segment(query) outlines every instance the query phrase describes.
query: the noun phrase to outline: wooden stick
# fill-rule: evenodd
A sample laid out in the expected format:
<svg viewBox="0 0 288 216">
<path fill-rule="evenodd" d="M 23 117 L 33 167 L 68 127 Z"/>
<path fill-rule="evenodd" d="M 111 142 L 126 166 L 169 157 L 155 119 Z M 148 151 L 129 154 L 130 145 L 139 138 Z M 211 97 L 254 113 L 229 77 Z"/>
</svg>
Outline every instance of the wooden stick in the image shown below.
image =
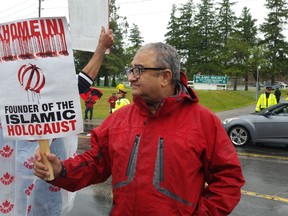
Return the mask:
<svg viewBox="0 0 288 216">
<path fill-rule="evenodd" d="M 53 169 L 51 164 L 48 160 L 46 156 L 46 154 L 50 153 L 50 149 L 49 142 L 46 138 L 45 140 L 38 140 L 39 145 L 40 149 L 40 153 L 41 155 L 42 161 L 48 168 L 50 176 L 45 179 L 46 180 L 50 181 L 54 179 L 54 174 Z"/>
</svg>

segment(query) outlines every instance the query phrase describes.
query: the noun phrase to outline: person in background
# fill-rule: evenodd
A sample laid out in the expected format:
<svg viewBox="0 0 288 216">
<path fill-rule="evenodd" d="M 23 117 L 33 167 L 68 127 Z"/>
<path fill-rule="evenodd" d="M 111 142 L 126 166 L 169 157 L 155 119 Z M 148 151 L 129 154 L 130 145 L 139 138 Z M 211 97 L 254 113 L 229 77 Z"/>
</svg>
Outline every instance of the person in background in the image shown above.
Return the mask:
<svg viewBox="0 0 288 216">
<path fill-rule="evenodd" d="M 108 98 L 107 102 L 109 103 L 109 112 L 111 115 L 113 108 L 115 108 L 115 103 L 117 99 L 116 94 L 117 93 L 112 93 L 112 95 Z"/>
<path fill-rule="evenodd" d="M 286 101 L 288 101 L 288 92 L 287 94 Z"/>
<path fill-rule="evenodd" d="M 34 175 L 33 170 L 34 153 L 39 146 L 37 140 L 5 140 L 3 136 L 2 126 L 0 121 L 0 180 L 0 215 L 19 216 L 62 216 L 69 215 L 74 203 L 75 194 L 59 188 L 39 179 Z M 93 56 L 89 62 L 78 75 L 78 88 L 80 93 L 87 92 L 92 84 L 98 73 L 104 58 L 106 50 L 110 49 L 114 42 L 112 30 L 108 29 L 107 31 L 102 27 L 97 47 Z M 63 160 L 76 155 L 78 140 L 77 135 L 49 140 L 51 152 L 55 154 Z"/>
<path fill-rule="evenodd" d="M 118 90 L 116 103 L 115 101 L 115 107 L 116 108 L 112 109 L 112 113 L 113 113 L 117 110 L 131 103 L 130 102 L 126 97 L 125 99 L 127 92 L 127 90 L 126 90 L 124 85 L 121 83 L 116 87 Z"/>
<path fill-rule="evenodd" d="M 263 92 L 259 97 L 256 105 L 255 111 L 258 112 L 273 105 L 277 104 L 277 101 L 275 95 L 271 92 L 272 88 L 271 86 L 266 86 L 266 90 L 264 94 Z"/>
<path fill-rule="evenodd" d="M 123 107 L 107 117 L 101 125 L 91 131 L 91 149 L 76 157 L 61 161 L 55 154 L 47 154 L 47 158 L 52 163 L 55 179 L 49 183 L 68 190 L 76 191 L 89 185 L 104 182 L 112 175 L 113 197 L 113 206 L 110 213 L 111 216 L 121 215 L 132 216 L 159 215 L 209 215 L 218 216 L 229 215 L 240 200 L 241 194 L 241 188 L 245 182 L 239 160 L 236 151 L 223 127 L 219 118 L 212 112 L 198 103 L 199 97 L 187 84 L 187 78 L 184 73 L 180 73 L 180 57 L 174 47 L 163 43 L 152 43 L 143 46 L 137 52 L 127 73 L 132 88 L 133 102 Z M 34 174 L 43 180 L 49 176 L 48 168 L 41 161 L 41 155 L 35 151 Z"/>
<path fill-rule="evenodd" d="M 89 119 L 92 120 L 93 116 L 93 109 L 94 105 L 96 102 L 92 97 L 91 93 L 85 101 L 85 121 L 89 120 L 88 119 L 88 112 L 89 114 Z"/>
<path fill-rule="evenodd" d="M 277 87 L 275 91 L 274 90 L 274 94 L 276 98 L 277 103 L 281 102 L 280 101 L 281 96 L 281 92 L 278 87 Z"/>
</svg>

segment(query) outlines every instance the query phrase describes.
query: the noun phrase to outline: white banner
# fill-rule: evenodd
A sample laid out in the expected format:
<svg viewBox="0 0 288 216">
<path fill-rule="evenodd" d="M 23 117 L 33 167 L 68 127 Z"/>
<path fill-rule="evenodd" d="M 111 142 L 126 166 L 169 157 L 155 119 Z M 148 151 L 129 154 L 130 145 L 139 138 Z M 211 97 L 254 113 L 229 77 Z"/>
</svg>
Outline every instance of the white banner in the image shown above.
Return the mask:
<svg viewBox="0 0 288 216">
<path fill-rule="evenodd" d="M 36 177 L 33 171 L 33 159 L 35 151 L 39 146 L 37 140 L 17 140 L 4 140 L 3 138 L 1 122 L 0 123 L 0 205 L 0 215 L 3 216 L 60 216 L 68 215 L 73 206 L 76 192 L 72 193 L 58 187 L 52 185 Z M 69 137 L 53 139 L 50 140 L 50 148 L 52 153 L 54 153 L 62 160 L 75 156 L 77 148 L 78 138 L 77 136 L 69 136 Z"/>
<path fill-rule="evenodd" d="M 82 115 L 72 50 L 70 36 L 68 32 L 68 27 L 66 19 L 54 17 L 55 18 L 39 18 L 0 24 L 0 116 L 2 123 L 4 135 L 5 139 L 22 140 L 34 140 L 63 137 L 77 134 L 83 131 L 83 126 Z"/>
<path fill-rule="evenodd" d="M 109 0 L 69 0 L 68 3 L 69 10 L 70 28 L 71 35 L 72 41 L 72 48 L 78 50 L 94 52 L 96 48 L 99 36 L 101 30 L 101 26 L 105 26 L 106 31 L 109 25 Z"/>
</svg>

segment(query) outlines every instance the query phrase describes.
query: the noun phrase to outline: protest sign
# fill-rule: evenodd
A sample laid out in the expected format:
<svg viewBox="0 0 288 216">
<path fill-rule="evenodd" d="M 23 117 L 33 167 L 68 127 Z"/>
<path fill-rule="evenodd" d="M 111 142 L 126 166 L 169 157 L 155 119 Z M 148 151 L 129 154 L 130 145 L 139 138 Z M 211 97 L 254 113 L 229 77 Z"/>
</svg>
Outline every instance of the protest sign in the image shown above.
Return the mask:
<svg viewBox="0 0 288 216">
<path fill-rule="evenodd" d="M 101 27 L 103 26 L 108 30 L 109 20 L 109 0 L 69 0 L 68 2 L 70 22 L 69 21 L 72 41 L 72 48 L 78 50 L 94 52 L 97 44 L 95 43 L 98 39 L 101 31 Z"/>
<path fill-rule="evenodd" d="M 24 20 L 1 24 L 0 28 L 0 115 L 5 139 L 22 140 L 39 140 L 53 138 L 63 137 L 76 134 L 82 132 L 83 126 L 82 115 L 72 50 L 70 37 L 68 33 L 68 26 L 65 18 L 37 18 L 35 19 Z"/>
</svg>

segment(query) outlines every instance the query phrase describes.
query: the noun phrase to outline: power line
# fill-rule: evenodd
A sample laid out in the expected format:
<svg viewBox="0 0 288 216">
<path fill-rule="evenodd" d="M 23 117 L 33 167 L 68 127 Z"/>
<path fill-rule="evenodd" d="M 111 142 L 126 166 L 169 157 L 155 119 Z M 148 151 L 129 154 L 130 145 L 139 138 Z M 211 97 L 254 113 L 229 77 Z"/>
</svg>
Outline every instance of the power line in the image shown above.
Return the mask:
<svg viewBox="0 0 288 216">
<path fill-rule="evenodd" d="M 55 10 L 56 8 L 56 10 L 61 9 L 69 9 L 66 7 L 48 7 L 50 8 L 46 7 L 41 9 L 47 10 L 51 10 L 51 9 Z"/>
<path fill-rule="evenodd" d="M 19 6 L 29 1 L 30 0 L 25 0 L 24 2 L 20 3 L 14 5 L 9 8 L 3 9 L 5 10 L 0 11 L 0 13 L 4 13 L 10 10 L 11 9 L 15 9 L 15 7 Z"/>
<path fill-rule="evenodd" d="M 62 10 L 68 10 L 68 7 L 66 6 L 59 5 L 59 0 L 26 0 L 19 2 L 19 0 L 18 1 L 14 1 L 9 4 L 8 3 L 8 8 L 2 9 L 4 7 L 1 7 L 0 16 L 0 23 L 2 22 L 6 22 L 17 19 L 28 18 L 32 15 L 35 17 L 38 15 L 38 17 L 44 16 L 42 14 L 43 10 L 49 11 Z M 61 6 L 59 7 L 53 7 L 54 5 L 57 6 Z M 18 2 L 20 3 L 15 3 Z M 48 4 L 45 3 L 47 2 Z"/>
<path fill-rule="evenodd" d="M 126 2 L 118 3 L 119 5 L 124 4 L 129 4 L 140 3 L 149 1 L 153 1 L 151 0 L 139 0 L 137 1 L 132 1 Z"/>
<path fill-rule="evenodd" d="M 14 15 L 20 13 L 18 12 L 22 12 L 26 10 L 26 9 L 35 8 L 35 7 L 37 4 L 38 3 L 33 3 L 33 4 L 28 6 L 24 8 L 22 8 L 16 11 L 13 11 L 13 13 L 10 13 L 7 15 L 0 17 L 0 20 L 5 18 L 10 17 Z"/>
<path fill-rule="evenodd" d="M 36 11 L 23 15 L 17 19 L 23 19 L 28 17 L 32 17 L 32 16 L 36 17 L 37 13 L 37 11 Z"/>
<path fill-rule="evenodd" d="M 157 11 L 144 13 L 132 14 L 128 15 L 130 14 L 124 16 L 129 16 L 129 17 L 133 16 L 137 16 L 150 15 L 154 14 L 167 13 L 171 11 L 165 10 L 161 11 Z"/>
</svg>

